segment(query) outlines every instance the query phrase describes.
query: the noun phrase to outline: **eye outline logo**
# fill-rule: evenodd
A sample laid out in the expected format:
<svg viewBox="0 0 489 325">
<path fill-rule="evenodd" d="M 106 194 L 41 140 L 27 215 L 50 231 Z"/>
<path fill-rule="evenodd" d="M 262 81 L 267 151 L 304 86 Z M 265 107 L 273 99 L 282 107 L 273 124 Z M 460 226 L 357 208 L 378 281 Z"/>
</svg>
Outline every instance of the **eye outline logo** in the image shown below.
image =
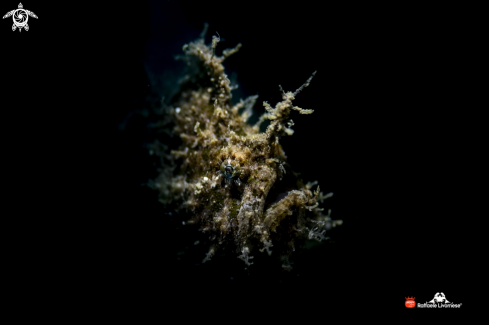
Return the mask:
<svg viewBox="0 0 489 325">
<path fill-rule="evenodd" d="M 12 31 L 14 31 L 18 28 L 20 33 L 23 27 L 27 32 L 29 29 L 29 27 L 27 23 L 28 19 L 29 16 L 38 19 L 38 16 L 36 15 L 31 11 L 23 9 L 23 7 L 22 3 L 19 3 L 18 8 L 10 11 L 2 17 L 4 18 L 2 19 L 9 18 L 11 15 L 14 23 L 12 26 Z"/>
</svg>

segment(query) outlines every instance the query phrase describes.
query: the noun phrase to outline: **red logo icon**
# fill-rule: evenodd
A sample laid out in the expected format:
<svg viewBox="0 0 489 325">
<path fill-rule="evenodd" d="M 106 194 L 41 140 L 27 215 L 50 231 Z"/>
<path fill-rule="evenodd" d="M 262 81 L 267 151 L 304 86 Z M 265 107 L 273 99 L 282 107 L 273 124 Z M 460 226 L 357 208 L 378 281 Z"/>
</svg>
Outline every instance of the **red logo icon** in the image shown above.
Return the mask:
<svg viewBox="0 0 489 325">
<path fill-rule="evenodd" d="M 415 303 L 415 297 L 407 297 L 405 302 L 405 306 L 408 308 L 414 308 L 416 304 Z"/>
</svg>

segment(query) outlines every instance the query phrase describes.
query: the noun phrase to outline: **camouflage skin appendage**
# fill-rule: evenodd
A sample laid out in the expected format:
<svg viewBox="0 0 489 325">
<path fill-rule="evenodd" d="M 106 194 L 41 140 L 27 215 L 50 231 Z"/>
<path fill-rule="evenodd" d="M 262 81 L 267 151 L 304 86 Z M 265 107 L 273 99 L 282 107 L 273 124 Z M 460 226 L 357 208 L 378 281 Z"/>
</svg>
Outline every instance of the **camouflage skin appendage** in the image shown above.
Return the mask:
<svg viewBox="0 0 489 325">
<path fill-rule="evenodd" d="M 293 106 L 292 102 L 299 92 L 309 85 L 315 73 L 295 92 L 284 92 L 280 86 L 283 100 L 273 107 L 264 101 L 266 112 L 254 126 L 246 124 L 258 96 L 252 96 L 233 105 L 231 101 L 233 87 L 224 71 L 223 62 L 228 56 L 238 51 L 240 44 L 233 49 L 223 50 L 223 56 L 215 56 L 215 49 L 220 39 L 214 36 L 210 47 L 204 43 L 205 29 L 200 38 L 183 46 L 184 55 L 179 58 L 186 61 L 189 71 L 182 82 L 182 90 L 165 113 L 171 125 L 171 133 L 182 138 L 181 147 L 161 155 L 163 163 L 160 174 L 151 185 L 160 192 L 160 201 L 165 204 L 172 204 L 190 216 L 190 220 L 184 220 L 185 224 L 198 225 L 209 237 L 210 249 L 202 262 L 210 260 L 220 246 L 235 247 L 236 255 L 248 265 L 252 264 L 253 254 L 267 254 L 281 259 L 283 269 L 291 269 L 289 258 L 306 238 L 320 240 L 325 239 L 324 232 L 342 221 L 332 221 L 329 213 L 325 215 L 318 204 L 333 194 L 324 195 L 317 189 L 312 188 L 317 182 L 304 184 L 288 166 L 284 152 L 278 141 L 280 136 L 293 134 L 291 112 L 296 111 L 300 114 L 310 114 L 314 111 Z M 260 132 L 260 124 L 266 120 L 271 120 L 265 132 Z"/>
</svg>

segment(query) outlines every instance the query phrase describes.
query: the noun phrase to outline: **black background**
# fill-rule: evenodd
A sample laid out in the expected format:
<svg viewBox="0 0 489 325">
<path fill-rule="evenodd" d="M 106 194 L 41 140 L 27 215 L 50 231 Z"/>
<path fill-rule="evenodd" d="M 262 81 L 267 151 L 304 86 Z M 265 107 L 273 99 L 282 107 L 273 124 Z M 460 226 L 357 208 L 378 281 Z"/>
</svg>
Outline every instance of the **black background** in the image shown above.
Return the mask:
<svg viewBox="0 0 489 325">
<path fill-rule="evenodd" d="M 350 4 L 338 5 L 302 2 L 292 5 L 204 2 L 194 3 L 145 1 L 133 5 L 73 6 L 62 7 L 26 2 L 23 7 L 36 13 L 40 19 L 29 18 L 30 31 L 11 32 L 11 21 L 2 20 L 2 141 L 6 202 L 13 205 L 2 214 L 5 264 L 39 293 L 56 289 L 68 294 L 88 291 L 93 298 L 109 296 L 147 299 L 156 305 L 171 296 L 171 305 L 185 306 L 204 301 L 219 304 L 214 298 L 236 305 L 245 296 L 255 297 L 249 304 L 264 305 L 280 300 L 286 306 L 369 307 L 372 300 L 382 305 L 405 310 L 404 297 L 425 295 L 429 301 L 436 292 L 444 292 L 450 301 L 463 303 L 468 300 L 461 266 L 465 264 L 467 211 L 460 204 L 467 189 L 459 172 L 466 153 L 468 120 L 461 116 L 467 95 L 463 76 L 470 64 L 461 50 L 466 47 L 462 27 L 466 14 L 448 8 L 392 7 Z M 233 256 L 218 257 L 203 265 L 195 265 L 206 248 L 192 245 L 197 235 L 183 228 L 177 216 L 168 217 L 153 191 L 140 185 L 157 174 L 143 146 L 149 139 L 143 112 L 158 91 L 154 75 L 167 85 L 177 81 L 179 66 L 173 59 L 183 45 L 198 37 L 205 22 L 209 23 L 207 43 L 217 31 L 222 39 L 217 52 L 242 42 L 242 49 L 224 62 L 229 76 L 236 75 L 239 86 L 234 99 L 259 94 L 255 114 L 263 113 L 262 100 L 274 104 L 280 100 L 279 84 L 287 91 L 294 91 L 317 69 L 312 84 L 298 95 L 295 105 L 316 111 L 311 115 L 293 116 L 295 135 L 280 140 L 293 169 L 302 173 L 304 180 L 318 180 L 322 191 L 335 193 L 323 206 L 345 224 L 329 233 L 333 241 L 301 253 L 291 273 L 257 262 L 248 270 Z M 12 2 L 4 11 L 12 10 L 18 5 Z"/>
</svg>

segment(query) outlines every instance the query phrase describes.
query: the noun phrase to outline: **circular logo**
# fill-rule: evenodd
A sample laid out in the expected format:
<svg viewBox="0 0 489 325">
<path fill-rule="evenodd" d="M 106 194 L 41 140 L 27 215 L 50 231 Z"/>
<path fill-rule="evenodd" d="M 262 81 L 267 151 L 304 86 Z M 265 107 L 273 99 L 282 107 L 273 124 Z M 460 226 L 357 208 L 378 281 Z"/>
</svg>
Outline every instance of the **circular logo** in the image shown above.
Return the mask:
<svg viewBox="0 0 489 325">
<path fill-rule="evenodd" d="M 28 16 L 26 11 L 22 9 L 18 9 L 13 13 L 13 17 L 14 23 L 17 27 L 22 27 L 26 25 L 28 20 Z"/>
</svg>

